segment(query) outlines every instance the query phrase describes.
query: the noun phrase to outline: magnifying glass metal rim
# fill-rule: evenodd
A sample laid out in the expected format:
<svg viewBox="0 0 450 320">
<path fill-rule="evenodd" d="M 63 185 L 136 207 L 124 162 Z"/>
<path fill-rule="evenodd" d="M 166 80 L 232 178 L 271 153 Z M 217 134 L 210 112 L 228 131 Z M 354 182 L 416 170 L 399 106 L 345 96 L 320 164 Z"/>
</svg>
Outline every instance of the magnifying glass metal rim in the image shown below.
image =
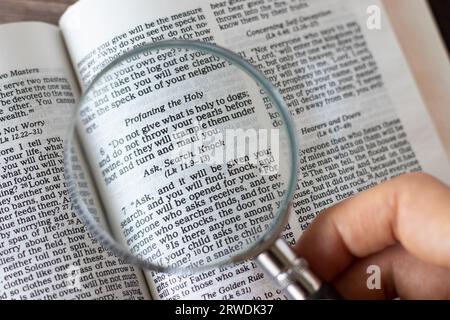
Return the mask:
<svg viewBox="0 0 450 320">
<path fill-rule="evenodd" d="M 111 62 L 98 74 L 94 78 L 82 96 L 73 114 L 74 118 L 86 97 L 100 79 L 118 64 L 130 57 L 145 52 L 169 49 L 184 49 L 202 51 L 225 60 L 238 67 L 247 74 L 263 88 L 276 106 L 286 127 L 291 159 L 291 175 L 284 195 L 277 210 L 275 223 L 253 244 L 246 248 L 243 253 L 235 255 L 229 260 L 198 267 L 179 267 L 161 266 L 136 256 L 127 251 L 122 245 L 103 229 L 99 227 L 97 222 L 89 212 L 83 200 L 78 196 L 76 183 L 69 178 L 73 176 L 71 149 L 74 138 L 77 134 L 75 121 L 74 120 L 67 133 L 64 151 L 64 168 L 67 181 L 69 194 L 76 212 L 91 234 L 106 248 L 125 261 L 151 271 L 170 273 L 181 273 L 204 270 L 229 264 L 255 257 L 266 250 L 276 241 L 287 221 L 289 203 L 296 189 L 298 176 L 298 144 L 295 126 L 290 117 L 289 110 L 282 96 L 269 80 L 251 64 L 233 52 L 217 45 L 199 41 L 189 40 L 165 40 L 158 42 L 150 43 L 128 51 Z"/>
</svg>

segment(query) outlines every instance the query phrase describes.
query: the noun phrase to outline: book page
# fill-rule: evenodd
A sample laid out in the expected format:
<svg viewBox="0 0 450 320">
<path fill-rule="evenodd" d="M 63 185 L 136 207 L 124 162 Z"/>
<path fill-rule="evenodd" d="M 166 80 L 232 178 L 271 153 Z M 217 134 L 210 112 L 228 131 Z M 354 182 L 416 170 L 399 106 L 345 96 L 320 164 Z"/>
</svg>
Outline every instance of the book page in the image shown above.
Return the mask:
<svg viewBox="0 0 450 320">
<path fill-rule="evenodd" d="M 73 64 L 82 87 L 86 87 L 97 73 L 117 56 L 146 42 L 175 38 L 194 39 L 213 42 L 238 52 L 257 67 L 277 86 L 284 98 L 296 123 L 300 145 L 300 174 L 297 191 L 293 200 L 293 212 L 282 236 L 291 244 L 321 211 L 335 203 L 393 177 L 408 172 L 423 170 L 438 177 L 446 182 L 450 182 L 448 161 L 381 3 L 377 1 L 337 1 L 333 0 L 280 2 L 267 0 L 255 1 L 201 1 L 177 3 L 176 7 L 168 1 L 96 1 L 82 1 L 68 10 L 60 22 Z M 147 274 L 154 294 L 163 299 L 189 298 L 194 299 L 273 299 L 286 297 L 264 275 L 254 262 L 246 261 L 237 265 L 186 276 L 170 276 L 163 274 Z M 367 27 L 369 5 L 380 9 L 381 29 L 371 30 Z M 129 202 L 144 195 L 129 194 Z M 176 186 L 187 196 L 189 192 L 181 186 Z M 109 192 L 119 192 L 109 185 Z M 126 20 L 121 12 L 127 12 Z M 162 203 L 160 209 L 168 203 Z"/>
<path fill-rule="evenodd" d="M 0 299 L 141 299 L 149 297 L 141 272 L 134 267 L 123 263 L 100 246 L 87 232 L 85 227 L 76 216 L 70 203 L 63 174 L 63 140 L 77 100 L 78 90 L 58 28 L 44 23 L 20 23 L 0 26 L 0 41 L 2 45 L 0 52 L 0 269 Z"/>
</svg>

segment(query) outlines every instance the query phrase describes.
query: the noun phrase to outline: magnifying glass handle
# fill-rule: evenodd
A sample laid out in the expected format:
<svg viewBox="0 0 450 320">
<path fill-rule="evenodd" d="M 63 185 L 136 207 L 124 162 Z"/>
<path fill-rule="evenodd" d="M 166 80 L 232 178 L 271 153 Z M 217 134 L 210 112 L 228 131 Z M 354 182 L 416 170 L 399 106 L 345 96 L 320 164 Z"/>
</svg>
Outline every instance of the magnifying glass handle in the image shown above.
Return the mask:
<svg viewBox="0 0 450 320">
<path fill-rule="evenodd" d="M 284 289 L 291 299 L 298 300 L 323 299 L 343 299 L 331 285 L 321 282 L 319 278 L 308 268 L 308 264 L 306 260 L 297 256 L 288 244 L 283 239 L 277 239 L 273 245 L 266 251 L 260 254 L 256 257 L 256 261 L 263 269 L 269 275 Z"/>
</svg>

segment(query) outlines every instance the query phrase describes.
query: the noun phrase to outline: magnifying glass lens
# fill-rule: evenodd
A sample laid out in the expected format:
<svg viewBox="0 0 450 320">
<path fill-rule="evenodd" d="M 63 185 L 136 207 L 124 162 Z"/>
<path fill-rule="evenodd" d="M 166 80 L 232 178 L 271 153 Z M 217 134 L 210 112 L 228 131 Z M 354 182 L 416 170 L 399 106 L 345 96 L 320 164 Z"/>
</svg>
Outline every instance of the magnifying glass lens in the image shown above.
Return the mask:
<svg viewBox="0 0 450 320">
<path fill-rule="evenodd" d="M 296 182 L 294 141 L 286 123 L 286 110 L 282 108 L 282 101 L 268 81 L 237 56 L 217 47 L 170 42 L 162 45 L 150 45 L 133 51 L 117 60 L 94 79 L 82 98 L 74 116 L 74 124 L 66 140 L 66 172 L 71 197 L 77 213 L 93 235 L 116 254 L 128 261 L 152 270 L 165 271 L 209 267 L 229 263 L 260 252 L 279 232 L 285 221 L 287 204 Z"/>
</svg>

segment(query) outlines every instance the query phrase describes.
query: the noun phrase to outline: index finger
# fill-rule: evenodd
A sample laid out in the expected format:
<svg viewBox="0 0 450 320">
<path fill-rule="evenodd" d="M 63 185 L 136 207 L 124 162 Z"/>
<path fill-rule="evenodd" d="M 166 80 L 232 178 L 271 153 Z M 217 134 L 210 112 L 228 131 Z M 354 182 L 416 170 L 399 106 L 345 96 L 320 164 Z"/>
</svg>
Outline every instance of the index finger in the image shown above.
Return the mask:
<svg viewBox="0 0 450 320">
<path fill-rule="evenodd" d="M 399 242 L 412 254 L 428 262 L 445 267 L 450 267 L 450 190 L 447 186 L 435 179 L 422 173 L 416 173 L 401 176 L 377 186 L 354 197 L 344 201 L 326 210 L 318 216 L 301 237 L 296 248 L 297 252 L 308 260 L 313 270 L 326 281 L 330 281 L 349 266 L 355 258 L 366 257 Z"/>
</svg>

